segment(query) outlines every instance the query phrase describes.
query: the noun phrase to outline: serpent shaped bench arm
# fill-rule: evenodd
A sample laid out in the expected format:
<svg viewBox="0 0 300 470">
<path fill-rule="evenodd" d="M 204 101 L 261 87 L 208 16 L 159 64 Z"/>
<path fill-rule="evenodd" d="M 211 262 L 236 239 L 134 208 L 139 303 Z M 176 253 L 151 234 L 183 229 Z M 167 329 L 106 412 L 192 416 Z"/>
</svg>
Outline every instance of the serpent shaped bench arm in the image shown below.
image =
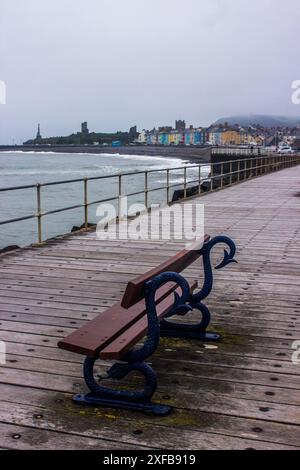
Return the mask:
<svg viewBox="0 0 300 470">
<path fill-rule="evenodd" d="M 217 236 L 205 244 L 202 249 L 203 255 L 202 257 L 204 270 L 204 280 L 203 285 L 201 289 L 197 294 L 191 295 L 189 301 L 191 305 L 197 304 L 207 297 L 211 293 L 213 285 L 213 272 L 211 262 L 211 253 L 214 247 L 219 244 L 224 244 L 228 246 L 229 250 L 230 251 L 224 250 L 224 256 L 222 261 L 215 267 L 216 271 L 221 269 L 232 263 L 238 263 L 234 258 L 236 253 L 236 246 L 233 240 L 226 236 Z"/>
<path fill-rule="evenodd" d="M 125 360 L 130 363 L 135 362 L 143 362 L 155 352 L 159 344 L 160 334 L 160 323 L 157 314 L 157 306 L 155 300 L 155 295 L 158 289 L 167 283 L 174 282 L 181 289 L 181 293 L 174 292 L 174 303 L 170 310 L 173 314 L 182 315 L 193 309 L 187 304 L 190 296 L 190 288 L 188 282 L 179 274 L 171 272 L 166 272 L 157 276 L 152 280 L 147 282 L 145 286 L 145 299 L 148 322 L 148 329 L 147 338 L 144 344 L 141 348 L 132 350 L 125 356 Z"/>
</svg>

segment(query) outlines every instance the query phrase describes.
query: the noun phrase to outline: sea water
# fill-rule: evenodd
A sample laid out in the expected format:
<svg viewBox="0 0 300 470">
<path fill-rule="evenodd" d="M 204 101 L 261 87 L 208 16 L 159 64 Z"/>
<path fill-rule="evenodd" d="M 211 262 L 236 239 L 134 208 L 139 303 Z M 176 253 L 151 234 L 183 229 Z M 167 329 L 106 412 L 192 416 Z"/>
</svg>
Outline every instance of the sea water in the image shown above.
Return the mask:
<svg viewBox="0 0 300 470">
<path fill-rule="evenodd" d="M 112 175 L 121 173 L 136 172 L 151 170 L 165 170 L 150 173 L 148 177 L 148 185 L 149 189 L 166 186 L 167 176 L 165 169 L 187 166 L 187 181 L 192 181 L 198 179 L 198 169 L 191 167 L 196 164 L 184 160 L 162 157 L 110 154 L 93 154 L 41 152 L 0 152 L 0 188 L 11 187 L 66 180 Z M 0 221 L 17 218 L 37 213 L 37 198 L 35 189 L 22 189 L 14 191 L 0 192 Z M 84 185 L 82 181 L 72 183 L 42 187 L 41 192 L 41 201 L 42 211 L 49 211 L 83 203 L 84 191 Z M 0 225 L 0 249 L 10 245 L 26 246 L 37 241 L 37 219 Z M 84 221 L 84 208 L 80 208 L 45 216 L 42 220 L 42 235 L 44 240 L 60 234 L 69 233 L 73 226 L 81 226 Z M 88 201 L 97 201 L 118 196 L 118 177 L 106 179 L 94 180 L 88 182 Z M 122 194 L 127 194 L 144 190 L 145 180 L 144 175 L 136 174 L 122 177 Z M 166 203 L 166 189 L 149 192 L 148 204 Z M 183 169 L 170 171 L 170 184 L 180 184 L 172 190 L 183 189 Z M 90 206 L 88 212 L 89 223 L 98 223 L 96 215 L 97 204 Z M 143 203 L 145 199 L 143 194 L 130 197 L 128 201 L 129 205 L 136 202 Z M 204 167 L 202 171 L 203 176 L 207 176 L 210 167 Z M 118 200 L 113 200 L 112 204 L 116 205 Z"/>
</svg>

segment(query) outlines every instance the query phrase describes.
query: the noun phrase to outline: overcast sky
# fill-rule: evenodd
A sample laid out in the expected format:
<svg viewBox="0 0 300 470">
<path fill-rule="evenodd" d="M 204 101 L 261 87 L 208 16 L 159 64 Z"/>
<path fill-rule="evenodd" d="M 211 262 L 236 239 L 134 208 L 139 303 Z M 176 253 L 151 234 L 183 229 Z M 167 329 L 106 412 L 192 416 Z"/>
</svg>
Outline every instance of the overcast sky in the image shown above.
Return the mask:
<svg viewBox="0 0 300 470">
<path fill-rule="evenodd" d="M 126 130 L 137 123 L 139 129 L 174 123 L 175 119 L 184 118 L 188 124 L 207 125 L 222 116 L 252 113 L 286 115 L 300 115 L 300 107 L 291 103 L 291 82 L 300 78 L 299 48 L 300 42 L 300 0 L 50 0 L 0 0 L 0 79 L 7 83 L 7 105 L 0 105 L 0 143 L 10 143 L 33 137 L 40 121 L 43 136 L 65 135 L 78 130 L 82 121 L 87 119 L 90 130 L 101 131 Z"/>
</svg>

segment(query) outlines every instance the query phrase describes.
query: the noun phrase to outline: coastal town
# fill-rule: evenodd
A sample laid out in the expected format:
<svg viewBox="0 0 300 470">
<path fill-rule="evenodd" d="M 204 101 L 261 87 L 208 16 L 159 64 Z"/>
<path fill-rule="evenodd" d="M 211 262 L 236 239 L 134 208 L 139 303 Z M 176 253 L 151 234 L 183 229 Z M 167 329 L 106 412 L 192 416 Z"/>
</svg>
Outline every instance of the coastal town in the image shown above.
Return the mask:
<svg viewBox="0 0 300 470">
<path fill-rule="evenodd" d="M 81 145 L 108 146 L 117 147 L 127 145 L 172 147 L 189 146 L 199 147 L 220 146 L 240 146 L 255 147 L 260 146 L 272 148 L 275 150 L 282 147 L 292 150 L 300 150 L 300 125 L 290 126 L 286 125 L 282 126 L 271 127 L 257 123 L 250 124 L 246 126 L 238 123 L 230 125 L 227 121 L 223 122 L 218 122 L 208 127 L 195 127 L 192 125 L 187 126 L 185 120 L 175 120 L 175 127 L 169 126 L 163 126 L 149 130 L 143 129 L 139 132 L 136 126 L 131 127 L 128 132 L 104 133 L 90 132 L 87 121 L 81 123 L 81 129 L 76 133 L 66 136 L 43 138 L 41 134 L 40 123 L 35 138 L 24 142 L 24 145 Z"/>
<path fill-rule="evenodd" d="M 230 125 L 226 122 L 218 124 L 214 124 L 209 127 L 196 127 L 192 126 L 187 127 L 185 121 L 180 120 L 175 122 L 175 128 L 167 127 L 160 127 L 149 131 L 145 130 L 141 131 L 136 139 L 136 143 L 144 145 L 182 145 L 187 146 L 191 145 L 198 146 L 203 146 L 207 145 L 216 146 L 276 146 L 281 142 L 291 145 L 295 144 L 297 139 L 300 139 L 300 126 L 292 129 L 288 128 L 268 128 L 253 124 L 248 127 L 244 127 L 238 124 Z"/>
</svg>

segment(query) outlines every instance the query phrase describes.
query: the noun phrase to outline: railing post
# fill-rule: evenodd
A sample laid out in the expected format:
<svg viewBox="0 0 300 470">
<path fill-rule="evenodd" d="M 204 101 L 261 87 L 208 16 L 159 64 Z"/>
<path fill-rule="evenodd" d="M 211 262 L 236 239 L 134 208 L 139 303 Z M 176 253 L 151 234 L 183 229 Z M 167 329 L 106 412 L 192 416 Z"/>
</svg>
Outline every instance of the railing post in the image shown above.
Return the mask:
<svg viewBox="0 0 300 470">
<path fill-rule="evenodd" d="M 198 190 L 198 194 L 201 195 L 201 165 L 199 165 L 198 172 L 199 185 Z"/>
<path fill-rule="evenodd" d="M 170 202 L 170 171 L 171 170 L 167 169 L 167 188 L 166 186 L 167 192 L 167 203 L 169 206 Z"/>
<path fill-rule="evenodd" d="M 147 211 L 148 209 L 148 173 L 149 172 L 145 171 L 145 189 L 144 187 L 145 195 L 145 205 Z"/>
<path fill-rule="evenodd" d="M 187 195 L 186 179 L 186 167 L 184 167 L 183 174 L 184 174 L 183 178 L 184 180 L 183 184 L 184 184 L 183 186 L 184 190 L 184 194 L 183 196 L 185 200 Z"/>
<path fill-rule="evenodd" d="M 238 159 L 238 183 L 240 183 L 240 179 L 241 165 L 241 161 L 242 160 Z"/>
<path fill-rule="evenodd" d="M 232 184 L 232 178 L 233 164 L 232 159 L 230 162 L 230 187 Z"/>
<path fill-rule="evenodd" d="M 267 158 L 268 157 L 264 156 L 264 174 L 267 174 L 268 173 L 268 169 Z"/>
<path fill-rule="evenodd" d="M 84 178 L 84 221 L 85 229 L 89 228 L 88 227 L 88 179 L 86 178 Z"/>
<path fill-rule="evenodd" d="M 221 181 L 220 185 L 221 189 L 223 189 L 224 181 L 224 162 L 222 162 L 221 165 Z"/>
<path fill-rule="evenodd" d="M 122 175 L 119 175 L 118 178 L 118 220 L 122 219 L 121 218 L 121 207 L 122 189 Z"/>
<path fill-rule="evenodd" d="M 37 212 L 38 230 L 38 243 L 41 244 L 42 242 L 42 220 L 41 201 L 41 186 L 39 182 L 36 186 L 37 190 Z"/>
<path fill-rule="evenodd" d="M 262 176 L 263 172 L 263 161 L 261 156 L 259 157 L 260 159 L 260 176 Z"/>
<path fill-rule="evenodd" d="M 183 197 L 185 200 L 187 195 L 186 186 L 186 166 L 183 171 Z"/>
<path fill-rule="evenodd" d="M 214 175 L 214 165 L 212 162 L 211 166 L 210 179 L 210 191 L 213 191 Z"/>
</svg>

